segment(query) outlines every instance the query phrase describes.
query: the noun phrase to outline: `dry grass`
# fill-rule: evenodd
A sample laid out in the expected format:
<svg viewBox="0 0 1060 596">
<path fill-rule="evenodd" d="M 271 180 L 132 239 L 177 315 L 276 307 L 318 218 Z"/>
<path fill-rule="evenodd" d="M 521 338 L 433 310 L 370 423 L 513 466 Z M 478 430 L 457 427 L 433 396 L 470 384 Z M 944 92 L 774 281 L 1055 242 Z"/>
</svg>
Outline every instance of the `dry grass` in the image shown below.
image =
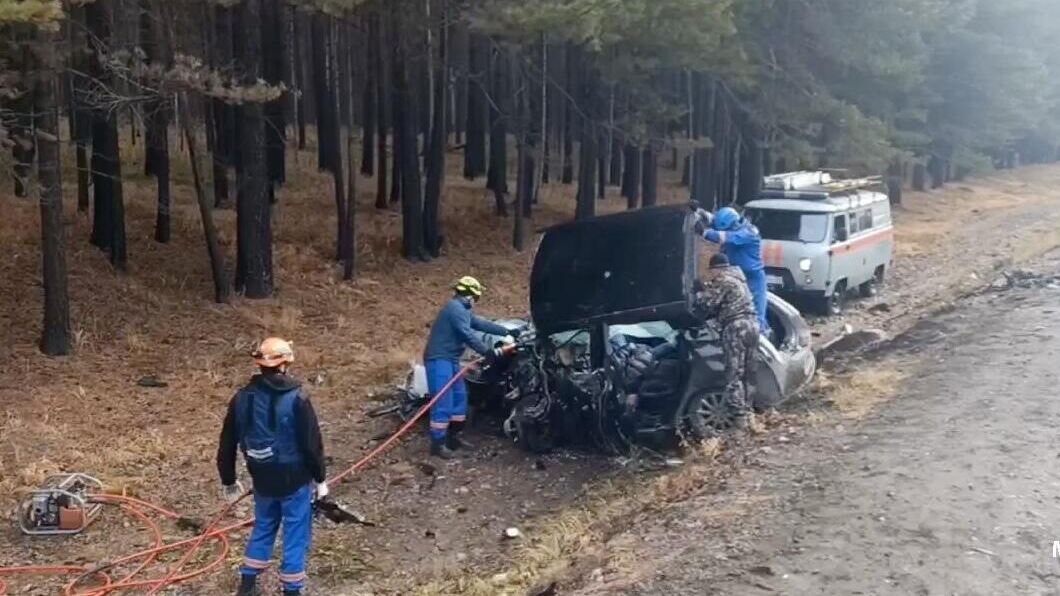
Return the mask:
<svg viewBox="0 0 1060 596">
<path fill-rule="evenodd" d="M 615 564 L 623 560 L 632 561 L 633 554 L 609 550 L 605 553 L 599 550 L 634 517 L 684 501 L 708 489 L 710 480 L 720 472 L 715 463 L 725 448 L 720 440 L 710 440 L 688 452 L 683 465 L 678 469 L 654 475 L 626 474 L 590 487 L 567 508 L 539 520 L 524 530 L 525 542 L 517 547 L 503 571 L 484 574 L 480 567 L 452 571 L 435 580 L 421 586 L 414 592 L 419 596 L 511 596 L 527 593 L 528 589 L 555 581 L 563 582 L 576 573 L 575 564 L 578 560 L 597 558 Z M 734 503 L 729 512 L 736 516 L 754 503 L 750 500 L 745 503 Z"/>
<path fill-rule="evenodd" d="M 832 403 L 843 417 L 853 419 L 862 418 L 871 412 L 879 405 L 895 396 L 906 378 L 909 365 L 895 360 L 884 360 L 871 363 L 852 373 L 830 374 L 822 371 L 816 376 L 814 390 L 824 399 Z"/>
</svg>

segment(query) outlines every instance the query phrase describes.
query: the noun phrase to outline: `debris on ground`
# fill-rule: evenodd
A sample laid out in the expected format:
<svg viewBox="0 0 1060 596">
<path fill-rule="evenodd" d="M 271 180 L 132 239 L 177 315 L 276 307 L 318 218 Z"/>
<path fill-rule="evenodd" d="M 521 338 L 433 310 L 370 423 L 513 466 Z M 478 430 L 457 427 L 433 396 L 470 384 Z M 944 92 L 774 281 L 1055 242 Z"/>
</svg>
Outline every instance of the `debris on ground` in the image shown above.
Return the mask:
<svg viewBox="0 0 1060 596">
<path fill-rule="evenodd" d="M 144 376 L 137 381 L 138 386 L 146 388 L 165 388 L 169 386 L 167 382 L 161 380 L 155 376 Z"/>
</svg>

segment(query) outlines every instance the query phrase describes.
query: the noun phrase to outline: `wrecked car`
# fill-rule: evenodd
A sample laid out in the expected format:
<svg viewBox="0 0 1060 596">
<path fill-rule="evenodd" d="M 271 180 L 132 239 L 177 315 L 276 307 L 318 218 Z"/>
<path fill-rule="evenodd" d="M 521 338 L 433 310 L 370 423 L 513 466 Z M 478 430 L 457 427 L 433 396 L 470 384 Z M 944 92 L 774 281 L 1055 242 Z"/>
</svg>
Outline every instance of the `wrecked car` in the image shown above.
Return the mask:
<svg viewBox="0 0 1060 596">
<path fill-rule="evenodd" d="M 633 445 L 664 448 L 685 437 L 701 441 L 730 429 L 736 417 L 723 400 L 724 364 L 717 322 L 696 317 L 693 301 L 700 245 L 687 209 L 675 207 L 657 207 L 564 224 L 546 230 L 535 258 L 531 278 L 531 320 L 498 321 L 509 329 L 531 325 L 536 338 L 511 359 L 472 373 L 468 379 L 473 407 L 500 415 L 505 434 L 529 451 L 542 452 L 556 446 L 587 441 L 611 453 L 626 453 Z M 755 408 L 766 409 L 797 393 L 809 383 L 816 369 L 808 326 L 793 306 L 770 294 L 768 315 L 775 337 L 759 339 L 758 361 L 749 389 Z M 504 338 L 483 335 L 486 345 L 498 345 Z"/>
</svg>

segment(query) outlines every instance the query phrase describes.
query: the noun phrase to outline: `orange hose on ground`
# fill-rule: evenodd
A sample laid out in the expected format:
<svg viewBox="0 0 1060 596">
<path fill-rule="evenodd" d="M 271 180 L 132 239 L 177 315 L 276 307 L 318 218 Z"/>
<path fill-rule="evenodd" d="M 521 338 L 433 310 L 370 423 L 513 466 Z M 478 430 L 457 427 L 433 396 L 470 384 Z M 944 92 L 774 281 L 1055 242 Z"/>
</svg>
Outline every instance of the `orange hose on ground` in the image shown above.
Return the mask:
<svg viewBox="0 0 1060 596">
<path fill-rule="evenodd" d="M 94 567 L 60 566 L 32 566 L 0 568 L 0 576 L 22 574 L 81 574 L 65 587 L 65 596 L 105 596 L 117 591 L 149 587 L 151 594 L 210 572 L 224 563 L 230 550 L 227 534 L 254 524 L 254 518 L 218 529 L 213 529 L 227 514 L 234 505 L 251 494 L 249 490 L 235 501 L 222 507 L 207 527 L 198 536 L 169 544 L 161 544 L 161 531 L 138 507 L 143 507 L 170 519 L 181 518 L 179 514 L 132 497 L 113 495 L 93 495 L 93 500 L 123 505 L 124 509 L 141 518 L 156 534 L 156 546 Z M 385 441 L 344 471 L 329 480 L 329 484 L 340 482 L 354 473 L 363 469 L 375 458 L 387 450 L 411 429 L 425 414 L 482 360 L 478 360 L 465 366 L 413 416 Z M 183 557 L 162 578 L 132 581 L 139 575 L 161 554 L 185 547 L 189 547 Z M 221 545 L 219 555 L 207 565 L 188 573 L 180 574 L 182 568 L 208 539 L 217 539 Z M 139 566 L 116 583 L 105 572 L 105 570 L 142 559 Z M 74 592 L 76 584 L 86 577 L 96 575 L 104 579 L 104 585 L 85 592 Z M 6 594 L 6 586 L 0 579 L 0 596 Z M 515 352 L 515 346 L 510 346 L 504 350 L 509 354 Z"/>
</svg>

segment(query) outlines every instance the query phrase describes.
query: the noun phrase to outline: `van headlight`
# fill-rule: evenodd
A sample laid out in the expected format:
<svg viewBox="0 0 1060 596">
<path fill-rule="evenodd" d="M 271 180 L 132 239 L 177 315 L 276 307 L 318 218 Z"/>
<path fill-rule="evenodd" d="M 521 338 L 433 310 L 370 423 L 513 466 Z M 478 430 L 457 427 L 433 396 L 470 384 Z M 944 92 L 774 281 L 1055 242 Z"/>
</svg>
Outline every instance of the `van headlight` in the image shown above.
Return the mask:
<svg viewBox="0 0 1060 596">
<path fill-rule="evenodd" d="M 798 264 L 801 271 L 805 272 L 809 272 L 812 267 L 812 263 L 811 259 L 807 258 L 801 258 Z"/>
</svg>

